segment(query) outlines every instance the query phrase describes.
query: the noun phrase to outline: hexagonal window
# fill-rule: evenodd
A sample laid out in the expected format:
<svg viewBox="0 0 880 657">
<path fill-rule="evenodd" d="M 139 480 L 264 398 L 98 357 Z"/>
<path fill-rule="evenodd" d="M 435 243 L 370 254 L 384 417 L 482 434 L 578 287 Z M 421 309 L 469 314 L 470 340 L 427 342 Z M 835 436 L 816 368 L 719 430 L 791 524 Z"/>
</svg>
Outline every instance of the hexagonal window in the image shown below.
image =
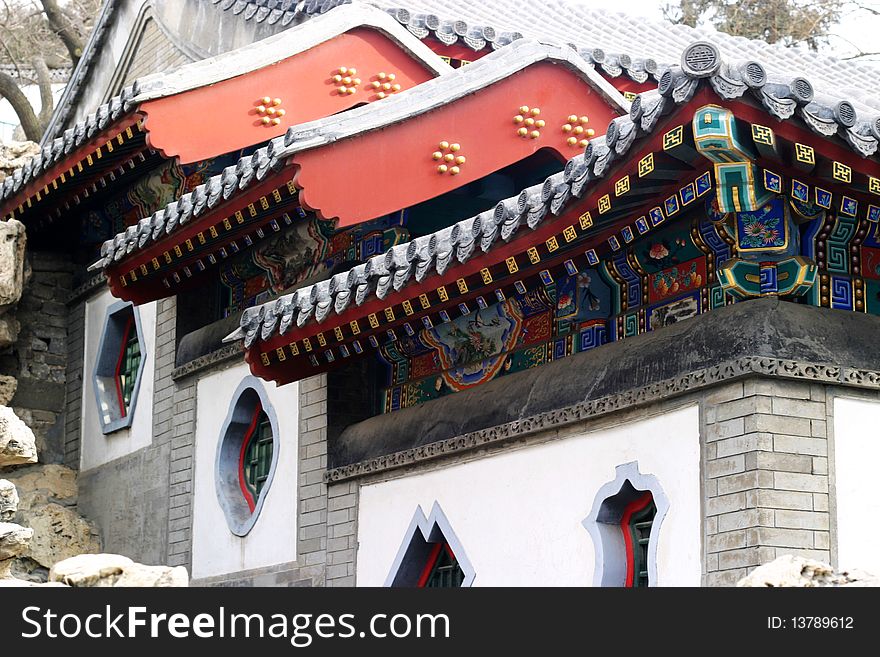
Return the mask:
<svg viewBox="0 0 880 657">
<path fill-rule="evenodd" d="M 256 522 L 273 479 L 279 451 L 277 420 L 263 388 L 255 377 L 246 377 L 233 396 L 233 402 L 222 429 L 216 462 L 215 478 L 218 500 L 225 514 L 230 531 L 237 536 L 244 536 L 248 534 Z"/>
<path fill-rule="evenodd" d="M 106 434 L 131 426 L 146 357 L 138 310 L 130 303 L 118 302 L 108 309 L 99 344 L 98 356 L 93 379 L 102 431 Z"/>
</svg>

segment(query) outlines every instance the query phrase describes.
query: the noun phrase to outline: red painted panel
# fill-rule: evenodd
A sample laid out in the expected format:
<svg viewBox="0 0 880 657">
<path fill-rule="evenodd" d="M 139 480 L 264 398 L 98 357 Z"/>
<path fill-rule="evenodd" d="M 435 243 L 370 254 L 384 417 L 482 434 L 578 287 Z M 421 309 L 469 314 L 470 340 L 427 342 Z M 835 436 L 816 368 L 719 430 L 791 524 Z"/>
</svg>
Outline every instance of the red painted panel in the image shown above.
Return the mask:
<svg viewBox="0 0 880 657">
<path fill-rule="evenodd" d="M 652 304 L 666 299 L 670 299 L 688 291 L 699 289 L 708 278 L 707 273 L 706 258 L 702 256 L 687 262 L 682 263 L 655 273 L 648 276 L 648 302 Z M 654 248 L 665 248 L 661 243 Z"/>
<path fill-rule="evenodd" d="M 603 75 L 609 83 L 613 85 L 616 89 L 622 93 L 629 92 L 637 94 L 647 91 L 656 90 L 658 84 L 650 78 L 648 82 L 640 83 L 635 81 L 624 74 L 615 78 L 607 75 Z"/>
<path fill-rule="evenodd" d="M 377 91 L 371 86 L 381 72 L 395 75 L 389 95 L 394 93 L 393 84 L 405 90 L 434 77 L 432 72 L 380 32 L 364 28 L 358 28 L 275 64 L 219 83 L 144 103 L 140 108 L 146 114 L 149 144 L 169 157 L 177 155 L 182 163 L 190 163 L 259 143 L 285 133 L 288 127 L 331 115 L 361 104 L 378 100 Z M 352 79 L 349 83 L 333 81 L 341 67 L 354 68 L 357 73 L 343 76 Z M 257 111 L 265 96 L 271 99 L 267 107 L 273 111 L 261 114 Z M 339 93 L 342 86 L 356 89 L 355 93 Z M 264 117 L 271 122 L 263 125 Z"/>
<path fill-rule="evenodd" d="M 596 90 L 572 70 L 564 66 L 542 61 L 491 86 L 430 112 L 385 129 L 360 134 L 324 147 L 297 154 L 293 160 L 302 167 L 296 180 L 303 204 L 327 219 L 339 217 L 341 227 L 353 225 L 434 198 L 525 158 L 543 147 L 553 149 L 565 160 L 584 150 L 581 144 L 569 145 L 566 141 L 575 134 L 562 131 L 570 115 L 589 117 L 589 123 L 575 126 L 601 135 L 617 113 Z M 544 127 L 514 123 L 522 106 L 539 109 L 541 114 L 527 118 L 545 122 Z M 446 173 L 437 173 L 440 164 L 450 167 Z M 523 128 L 530 134 L 523 137 L 517 134 Z M 453 175 L 453 166 L 459 166 L 460 174 Z M 540 133 L 537 138 L 530 138 L 534 129 Z M 464 164 L 457 164 L 457 157 L 465 157 Z M 445 159 L 434 160 L 435 151 Z M 577 134 L 578 142 L 588 134 Z"/>
<path fill-rule="evenodd" d="M 489 54 L 494 51 L 490 46 L 479 51 L 475 51 L 471 48 L 459 40 L 452 45 L 448 45 L 434 38 L 428 38 L 423 41 L 433 52 L 442 57 L 471 62 L 476 61 Z"/>
</svg>

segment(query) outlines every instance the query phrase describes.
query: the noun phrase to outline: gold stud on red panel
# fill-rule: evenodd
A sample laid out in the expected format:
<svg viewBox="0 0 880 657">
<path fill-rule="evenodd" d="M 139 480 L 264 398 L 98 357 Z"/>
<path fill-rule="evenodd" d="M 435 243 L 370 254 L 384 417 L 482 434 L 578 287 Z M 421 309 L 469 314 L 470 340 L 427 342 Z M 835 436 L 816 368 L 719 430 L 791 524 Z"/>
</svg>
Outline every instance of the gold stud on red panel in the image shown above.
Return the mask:
<svg viewBox="0 0 880 657">
<path fill-rule="evenodd" d="M 519 137 L 524 138 L 538 139 L 541 135 L 541 130 L 546 126 L 546 122 L 540 118 L 541 109 L 537 107 L 531 107 L 524 105 L 518 108 L 518 113 L 513 117 L 513 121 L 517 128 L 516 133 Z"/>
<path fill-rule="evenodd" d="M 375 92 L 374 98 L 380 100 L 385 98 L 392 94 L 399 93 L 402 89 L 401 85 L 396 82 L 397 75 L 394 73 L 389 73 L 382 71 L 373 76 L 368 87 Z"/>
<path fill-rule="evenodd" d="M 256 101 L 256 113 L 262 126 L 273 127 L 279 125 L 286 112 L 282 106 L 282 99 L 277 97 L 265 96 Z"/>
<path fill-rule="evenodd" d="M 353 67 L 342 66 L 332 72 L 330 80 L 333 84 L 334 88 L 334 93 L 340 96 L 347 96 L 357 93 L 361 80 L 357 75 L 357 69 Z"/>
<path fill-rule="evenodd" d="M 595 131 L 591 128 L 586 127 L 589 122 L 589 116 L 580 116 L 572 114 L 567 117 L 566 122 L 562 127 L 562 132 L 567 135 L 566 142 L 570 147 L 576 147 L 585 148 L 589 143 L 588 138 L 595 136 Z"/>
<path fill-rule="evenodd" d="M 437 150 L 433 152 L 432 159 L 438 163 L 436 171 L 440 174 L 448 174 L 454 176 L 461 173 L 461 168 L 467 163 L 467 158 L 460 153 L 461 149 L 461 144 L 444 140 L 439 145 Z"/>
</svg>

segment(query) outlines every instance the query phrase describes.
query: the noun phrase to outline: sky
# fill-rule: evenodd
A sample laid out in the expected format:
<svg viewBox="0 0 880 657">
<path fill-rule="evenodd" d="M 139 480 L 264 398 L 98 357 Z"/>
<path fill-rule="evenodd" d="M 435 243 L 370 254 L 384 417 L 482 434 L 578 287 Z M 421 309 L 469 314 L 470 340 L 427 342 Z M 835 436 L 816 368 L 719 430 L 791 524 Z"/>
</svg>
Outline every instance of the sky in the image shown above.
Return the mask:
<svg viewBox="0 0 880 657">
<path fill-rule="evenodd" d="M 880 52 L 880 16 L 875 16 L 863 11 L 855 11 L 850 10 L 846 14 L 840 24 L 833 28 L 828 48 L 823 50 L 824 53 L 838 57 L 845 58 L 861 52 Z M 570 1 L 596 8 L 622 12 L 632 15 L 644 16 L 658 20 L 663 20 L 662 7 L 670 0 L 570 0 Z M 872 57 L 859 58 L 858 62 L 880 68 L 880 54 Z M 868 5 L 880 10 L 880 0 L 863 0 L 863 5 Z"/>
</svg>

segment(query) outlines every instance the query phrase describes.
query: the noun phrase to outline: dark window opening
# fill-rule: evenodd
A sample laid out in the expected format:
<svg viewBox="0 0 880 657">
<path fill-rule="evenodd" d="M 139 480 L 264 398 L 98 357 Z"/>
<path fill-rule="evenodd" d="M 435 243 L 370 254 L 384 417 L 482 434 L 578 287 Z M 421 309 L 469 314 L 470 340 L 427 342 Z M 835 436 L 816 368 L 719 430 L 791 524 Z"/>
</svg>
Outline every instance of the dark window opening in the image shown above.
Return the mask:
<svg viewBox="0 0 880 657">
<path fill-rule="evenodd" d="M 628 504 L 624 511 L 621 521 L 621 530 L 624 536 L 624 541 L 626 548 L 626 559 L 627 565 L 625 587 L 649 587 L 648 560 L 648 551 L 651 531 L 653 520 L 656 514 L 656 508 L 651 492 L 646 492 Z"/>
<path fill-rule="evenodd" d="M 268 479 L 271 468 L 273 452 L 273 434 L 269 419 L 258 403 L 252 421 L 244 437 L 239 465 L 239 479 L 243 494 L 251 511 L 255 510 L 255 505 Z"/>
<path fill-rule="evenodd" d="M 464 574 L 452 550 L 447 542 L 434 544 L 422 574 L 417 585 L 418 588 L 460 588 L 464 579 Z"/>
<path fill-rule="evenodd" d="M 121 417 L 125 417 L 128 413 L 141 359 L 140 343 L 132 315 L 128 320 L 125 330 L 116 370 L 116 385 Z"/>
</svg>

